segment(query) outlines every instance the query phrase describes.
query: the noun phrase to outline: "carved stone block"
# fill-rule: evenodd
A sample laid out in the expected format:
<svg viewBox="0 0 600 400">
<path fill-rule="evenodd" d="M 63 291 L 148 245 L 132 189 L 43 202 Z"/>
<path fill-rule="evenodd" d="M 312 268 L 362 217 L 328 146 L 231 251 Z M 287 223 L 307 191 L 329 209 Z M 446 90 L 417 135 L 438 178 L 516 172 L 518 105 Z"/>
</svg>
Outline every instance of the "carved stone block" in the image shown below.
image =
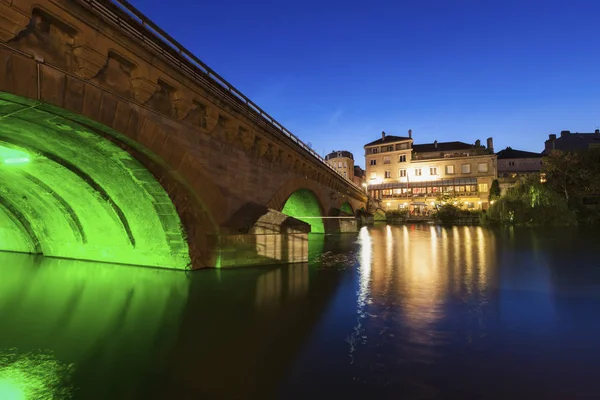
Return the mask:
<svg viewBox="0 0 600 400">
<path fill-rule="evenodd" d="M 10 6 L 4 3 L 0 2 L 0 41 L 7 42 L 15 37 L 28 26 L 30 20 L 29 16 L 24 14 Z"/>
<path fill-rule="evenodd" d="M 172 101 L 173 107 L 175 111 L 175 115 L 179 120 L 183 120 L 187 117 L 190 112 L 194 107 L 194 103 L 183 98 L 177 98 Z"/>
<path fill-rule="evenodd" d="M 134 98 L 137 102 L 141 104 L 145 104 L 153 95 L 158 88 L 158 84 L 147 79 L 143 77 L 137 77 L 132 79 L 132 87 Z"/>
<path fill-rule="evenodd" d="M 76 74 L 85 79 L 90 79 L 96 76 L 99 72 L 107 63 L 108 55 L 102 54 L 88 46 L 82 45 L 74 48 L 73 53 L 74 54 L 77 66 Z"/>
</svg>

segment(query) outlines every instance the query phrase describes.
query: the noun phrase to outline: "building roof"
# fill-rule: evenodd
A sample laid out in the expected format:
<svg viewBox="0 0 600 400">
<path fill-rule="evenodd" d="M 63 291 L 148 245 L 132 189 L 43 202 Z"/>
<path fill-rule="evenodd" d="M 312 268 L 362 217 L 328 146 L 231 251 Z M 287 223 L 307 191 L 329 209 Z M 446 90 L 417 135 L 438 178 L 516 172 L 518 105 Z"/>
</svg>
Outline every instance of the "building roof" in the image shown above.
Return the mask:
<svg viewBox="0 0 600 400">
<path fill-rule="evenodd" d="M 537 153 L 525 151 L 517 150 L 507 147 L 506 149 L 502 150 L 497 153 L 497 159 L 507 159 L 528 158 L 542 158 L 542 153 Z"/>
<path fill-rule="evenodd" d="M 471 149 L 475 146 L 474 145 L 458 141 L 451 142 L 437 142 L 437 148 L 436 146 L 436 142 L 432 143 L 420 144 L 413 144 L 412 148 L 415 152 L 419 153 L 434 152 L 440 152 L 455 151 Z"/>
<path fill-rule="evenodd" d="M 346 157 L 351 159 L 354 160 L 352 152 L 340 150 L 338 151 L 333 151 L 325 156 L 325 160 L 327 160 L 340 157 Z"/>
<path fill-rule="evenodd" d="M 560 137 L 557 138 L 556 135 L 550 135 L 549 139 L 545 141 L 545 148 L 544 153 L 554 148 L 558 150 L 570 151 L 588 148 L 595 145 L 600 144 L 600 130 L 597 130 L 592 133 L 584 133 L 565 131 L 561 131 Z"/>
<path fill-rule="evenodd" d="M 385 138 L 382 138 L 364 145 L 365 147 L 368 146 L 376 145 L 380 144 L 397 142 L 401 141 L 412 140 L 412 138 L 408 137 L 390 135 L 386 135 Z"/>
</svg>

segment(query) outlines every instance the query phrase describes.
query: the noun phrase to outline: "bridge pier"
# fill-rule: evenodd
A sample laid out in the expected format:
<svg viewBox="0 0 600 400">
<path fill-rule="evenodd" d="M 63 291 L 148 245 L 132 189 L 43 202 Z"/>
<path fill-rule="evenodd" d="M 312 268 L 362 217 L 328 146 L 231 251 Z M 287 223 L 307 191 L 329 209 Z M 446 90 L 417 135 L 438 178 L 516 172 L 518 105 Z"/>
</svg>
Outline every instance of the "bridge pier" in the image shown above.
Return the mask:
<svg viewBox="0 0 600 400">
<path fill-rule="evenodd" d="M 221 231 L 217 234 L 208 236 L 209 257 L 209 267 L 223 268 L 259 265 L 296 263 L 308 261 L 308 235 L 311 229 L 309 224 L 258 204 L 248 203 L 235 213 L 228 222 L 221 227 Z"/>
</svg>

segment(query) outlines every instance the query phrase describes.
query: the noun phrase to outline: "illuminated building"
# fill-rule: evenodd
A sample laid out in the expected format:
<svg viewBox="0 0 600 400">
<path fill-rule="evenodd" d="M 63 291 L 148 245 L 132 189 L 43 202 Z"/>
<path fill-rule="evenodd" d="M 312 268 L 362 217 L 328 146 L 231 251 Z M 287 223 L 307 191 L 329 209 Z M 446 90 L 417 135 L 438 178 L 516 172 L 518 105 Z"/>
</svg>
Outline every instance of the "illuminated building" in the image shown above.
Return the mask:
<svg viewBox="0 0 600 400">
<path fill-rule="evenodd" d="M 354 173 L 354 162 L 353 153 L 346 151 L 333 151 L 324 157 L 326 162 L 345 178 L 350 181 L 353 181 Z"/>
<path fill-rule="evenodd" d="M 502 194 L 507 190 L 515 185 L 521 179 L 527 177 L 534 177 L 539 178 L 542 165 L 542 154 L 518 150 L 509 147 L 497 153 L 497 158 L 498 178 Z"/>
<path fill-rule="evenodd" d="M 487 148 L 481 145 L 479 139 L 473 144 L 458 142 L 437 142 L 422 144 L 414 144 L 411 129 L 407 137 L 386 135 L 383 131 L 381 139 L 365 144 L 365 154 L 366 176 L 369 194 L 373 199 L 380 200 L 384 209 L 409 209 L 410 211 L 425 212 L 440 203 L 439 198 L 445 194 L 458 205 L 474 209 L 487 208 L 489 191 L 492 181 L 497 178 L 496 156 L 493 152 L 493 138 L 487 139 Z"/>
</svg>

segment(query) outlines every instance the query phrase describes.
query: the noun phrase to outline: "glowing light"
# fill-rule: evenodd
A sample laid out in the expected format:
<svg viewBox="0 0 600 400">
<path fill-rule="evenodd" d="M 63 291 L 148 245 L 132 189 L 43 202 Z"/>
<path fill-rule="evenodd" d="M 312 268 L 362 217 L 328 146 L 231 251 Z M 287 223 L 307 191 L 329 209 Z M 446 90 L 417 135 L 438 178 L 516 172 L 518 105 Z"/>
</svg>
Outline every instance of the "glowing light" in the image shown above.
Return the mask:
<svg viewBox="0 0 600 400">
<path fill-rule="evenodd" d="M 490 204 L 494 204 L 494 200 L 492 200 L 491 199 Z"/>
<path fill-rule="evenodd" d="M 12 165 L 25 164 L 30 162 L 30 156 L 26 153 L 22 151 L 2 146 L 0 146 L 0 160 L 3 164 Z"/>
<path fill-rule="evenodd" d="M 390 204 L 392 203 L 388 202 L 386 204 L 388 207 L 392 205 Z"/>
<path fill-rule="evenodd" d="M 478 201 L 478 204 L 481 205 L 483 203 L 480 201 Z"/>
<path fill-rule="evenodd" d="M 435 206 L 435 202 L 432 201 L 431 204 L 432 207 Z"/>
<path fill-rule="evenodd" d="M 5 379 L 0 379 L 0 398 L 6 400 L 28 400 L 24 391 L 16 382 Z"/>
<path fill-rule="evenodd" d="M 455 201 L 453 204 L 456 205 L 459 203 Z"/>
</svg>

